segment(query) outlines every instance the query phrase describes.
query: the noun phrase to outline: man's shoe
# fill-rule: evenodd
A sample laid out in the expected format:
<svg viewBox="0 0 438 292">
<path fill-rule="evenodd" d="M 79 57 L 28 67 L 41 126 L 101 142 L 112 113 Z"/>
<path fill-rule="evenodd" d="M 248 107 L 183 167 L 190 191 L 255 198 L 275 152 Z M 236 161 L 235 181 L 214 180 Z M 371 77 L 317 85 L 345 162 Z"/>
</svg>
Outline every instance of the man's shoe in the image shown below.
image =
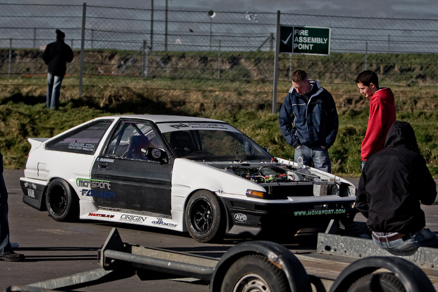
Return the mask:
<svg viewBox="0 0 438 292">
<path fill-rule="evenodd" d="M 12 251 L 10 252 L 4 253 L 1 257 L 0 255 L 0 260 L 8 262 L 19 262 L 24 261 L 25 258 L 23 254 L 18 254 Z"/>
</svg>

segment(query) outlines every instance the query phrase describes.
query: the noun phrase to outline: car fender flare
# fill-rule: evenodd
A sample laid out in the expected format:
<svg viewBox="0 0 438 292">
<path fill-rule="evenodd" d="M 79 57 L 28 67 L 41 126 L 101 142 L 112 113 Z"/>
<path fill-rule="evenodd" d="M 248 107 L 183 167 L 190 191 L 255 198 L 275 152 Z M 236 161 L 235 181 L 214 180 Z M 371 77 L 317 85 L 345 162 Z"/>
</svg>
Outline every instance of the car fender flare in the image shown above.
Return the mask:
<svg viewBox="0 0 438 292">
<path fill-rule="evenodd" d="M 229 220 L 230 222 L 229 215 L 229 211 L 224 203 L 222 199 L 217 193 L 217 192 L 207 188 L 197 188 L 191 192 L 190 193 L 185 199 L 184 204 L 184 208 L 182 213 L 185 214 L 187 207 L 189 201 L 192 195 L 198 191 L 200 191 L 204 190 L 210 192 L 215 196 L 217 197 L 220 204 L 223 209 L 225 215 L 226 223 L 226 231 L 230 230 L 229 229 Z M 183 219 L 182 221 L 183 225 L 183 229 L 186 233 L 187 230 L 187 226 L 185 224 L 185 220 Z"/>
<path fill-rule="evenodd" d="M 403 258 L 388 256 L 374 256 L 357 260 L 345 268 L 337 278 L 331 287 L 330 292 L 336 292 L 347 291 L 350 286 L 359 278 L 371 273 L 381 268 L 384 268 L 392 272 L 401 282 L 408 292 L 420 291 L 425 292 L 431 292 L 435 290 L 430 280 L 424 272 L 417 266 L 413 263 Z"/>
<path fill-rule="evenodd" d="M 220 259 L 216 267 L 210 283 L 210 292 L 219 292 L 226 273 L 229 268 L 237 259 L 250 254 L 259 254 L 263 255 L 273 264 L 283 271 L 287 278 L 292 292 L 311 292 L 311 287 L 309 277 L 302 264 L 295 255 L 282 245 L 273 242 L 265 241 L 251 241 L 240 243 L 229 249 Z"/>
</svg>

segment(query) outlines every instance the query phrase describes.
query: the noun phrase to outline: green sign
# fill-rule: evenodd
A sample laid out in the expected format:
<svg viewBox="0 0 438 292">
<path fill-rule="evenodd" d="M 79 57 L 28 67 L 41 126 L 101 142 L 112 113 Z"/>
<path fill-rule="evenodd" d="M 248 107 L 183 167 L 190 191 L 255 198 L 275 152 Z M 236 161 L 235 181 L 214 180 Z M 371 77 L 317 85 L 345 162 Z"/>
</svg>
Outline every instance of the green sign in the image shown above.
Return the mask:
<svg viewBox="0 0 438 292">
<path fill-rule="evenodd" d="M 306 54 L 321 55 L 330 55 L 330 28 L 315 27 L 303 26 L 286 26 L 280 25 L 280 53 Z"/>
</svg>

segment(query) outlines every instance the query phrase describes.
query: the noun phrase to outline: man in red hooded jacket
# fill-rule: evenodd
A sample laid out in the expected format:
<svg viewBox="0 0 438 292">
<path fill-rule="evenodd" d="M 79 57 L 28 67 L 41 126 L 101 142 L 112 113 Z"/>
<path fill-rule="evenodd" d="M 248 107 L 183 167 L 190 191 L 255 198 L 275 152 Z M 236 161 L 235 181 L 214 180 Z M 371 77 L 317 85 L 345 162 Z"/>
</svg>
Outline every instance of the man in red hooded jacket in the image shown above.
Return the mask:
<svg viewBox="0 0 438 292">
<path fill-rule="evenodd" d="M 394 96 L 390 88 L 379 88 L 378 81 L 378 77 L 376 73 L 370 70 L 366 70 L 359 74 L 355 80 L 360 91 L 360 93 L 371 99 L 370 100 L 370 107 L 369 118 L 365 137 L 363 140 L 361 145 L 362 169 L 370 156 L 384 149 L 384 145 L 387 134 L 390 128 L 396 119 L 396 113 L 394 101 Z"/>
</svg>

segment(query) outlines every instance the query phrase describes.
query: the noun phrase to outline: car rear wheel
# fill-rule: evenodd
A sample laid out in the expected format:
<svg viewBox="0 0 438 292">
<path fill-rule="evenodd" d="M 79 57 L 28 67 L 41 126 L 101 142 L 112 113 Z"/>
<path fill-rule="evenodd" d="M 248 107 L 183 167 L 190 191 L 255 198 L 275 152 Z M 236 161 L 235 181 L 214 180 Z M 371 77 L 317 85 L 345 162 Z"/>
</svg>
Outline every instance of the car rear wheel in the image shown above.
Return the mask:
<svg viewBox="0 0 438 292">
<path fill-rule="evenodd" d="M 221 291 L 228 292 L 244 292 L 248 291 L 261 292 L 285 292 L 290 291 L 287 278 L 281 269 L 272 264 L 265 256 L 258 254 L 253 254 L 251 255 L 245 256 L 239 259 L 234 263 L 231 266 L 226 273 L 222 284 Z"/>
<path fill-rule="evenodd" d="M 45 198 L 46 205 L 48 212 L 51 217 L 57 221 L 66 221 L 70 220 L 77 219 L 78 215 L 78 199 L 76 195 L 69 184 L 65 181 L 61 179 L 55 179 L 49 184 Z"/>
<path fill-rule="evenodd" d="M 348 292 L 372 292 L 376 291 L 383 292 L 406 292 L 405 288 L 398 278 L 394 274 L 388 273 L 376 273 L 374 274 L 369 274 L 357 280 L 348 290 Z"/>
<path fill-rule="evenodd" d="M 193 238 L 199 242 L 211 242 L 223 239 L 225 222 L 224 223 L 223 209 L 216 196 L 210 192 L 203 190 L 193 194 L 189 200 L 185 213 L 185 221 L 188 231 L 192 238 Z"/>
</svg>

